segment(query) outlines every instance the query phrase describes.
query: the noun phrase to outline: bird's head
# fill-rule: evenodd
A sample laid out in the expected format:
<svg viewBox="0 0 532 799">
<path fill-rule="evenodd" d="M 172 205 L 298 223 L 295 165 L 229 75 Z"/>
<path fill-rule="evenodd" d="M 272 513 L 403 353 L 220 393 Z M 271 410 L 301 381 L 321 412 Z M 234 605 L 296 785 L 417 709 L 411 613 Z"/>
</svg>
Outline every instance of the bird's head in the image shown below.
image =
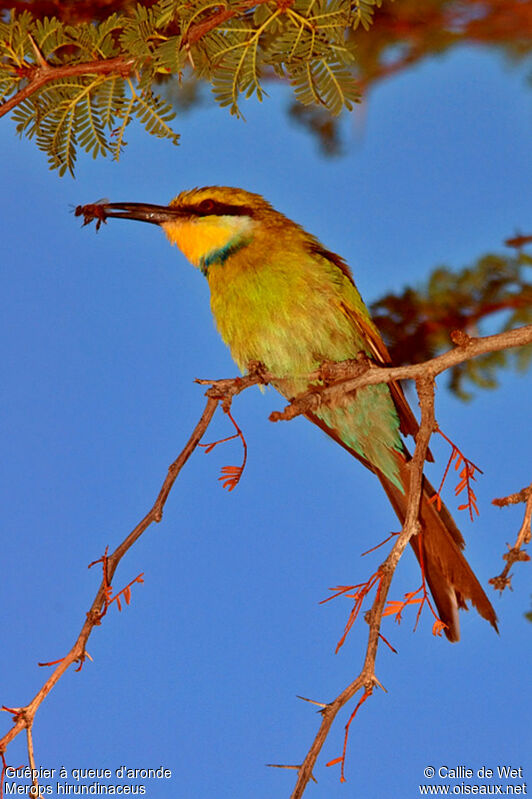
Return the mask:
<svg viewBox="0 0 532 799">
<path fill-rule="evenodd" d="M 276 218 L 285 219 L 270 204 L 259 195 L 237 188 L 216 186 L 192 189 L 181 193 L 166 206 L 138 203 L 103 203 L 98 206 L 98 218 L 104 219 L 111 217 L 143 221 L 161 226 L 171 242 L 176 245 L 192 263 L 206 271 L 211 263 L 224 260 L 229 255 L 252 241 L 257 230 L 269 221 L 275 223 Z M 83 209 L 93 207 L 87 206 L 77 210 L 86 216 Z"/>
</svg>

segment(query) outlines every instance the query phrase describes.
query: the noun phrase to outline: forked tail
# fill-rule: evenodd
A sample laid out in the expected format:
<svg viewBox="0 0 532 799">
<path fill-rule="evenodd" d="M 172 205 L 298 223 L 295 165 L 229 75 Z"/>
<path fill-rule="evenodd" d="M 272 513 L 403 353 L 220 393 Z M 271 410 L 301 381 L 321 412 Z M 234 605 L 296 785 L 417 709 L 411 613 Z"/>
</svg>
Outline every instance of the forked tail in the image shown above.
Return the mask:
<svg viewBox="0 0 532 799">
<path fill-rule="evenodd" d="M 444 504 L 438 512 L 435 502 L 430 504 L 429 499 L 436 493 L 428 480 L 424 477 L 423 492 L 419 519 L 422 527 L 422 532 L 411 539 L 412 546 L 423 571 L 437 609 L 439 618 L 446 626 L 443 632 L 451 642 L 459 641 L 460 635 L 458 609 L 468 609 L 465 601 L 470 600 L 479 613 L 484 618 L 497 630 L 497 618 L 493 607 L 462 552 L 465 542 L 452 517 Z M 405 489 L 405 494 L 383 475 L 377 472 L 378 476 L 399 519 L 403 525 L 405 518 L 410 474 L 407 462 L 401 462 L 401 479 Z"/>
<path fill-rule="evenodd" d="M 460 639 L 458 608 L 468 610 L 466 600 L 470 600 L 481 616 L 487 620 L 498 631 L 496 614 L 489 600 L 462 552 L 465 542 L 445 504 L 438 510 L 435 503 L 430 503 L 429 499 L 436 493 L 428 480 L 424 477 L 420 517 L 422 532 L 411 539 L 412 546 L 421 566 L 436 606 L 441 621 L 446 625 L 444 629 L 447 638 L 453 643 Z M 404 492 L 375 467 L 343 441 L 336 431 L 330 427 L 314 413 L 310 412 L 305 415 L 329 436 L 377 475 L 401 523 L 404 524 L 410 480 L 409 457 L 406 447 L 403 455 L 396 451 L 400 478 Z"/>
</svg>

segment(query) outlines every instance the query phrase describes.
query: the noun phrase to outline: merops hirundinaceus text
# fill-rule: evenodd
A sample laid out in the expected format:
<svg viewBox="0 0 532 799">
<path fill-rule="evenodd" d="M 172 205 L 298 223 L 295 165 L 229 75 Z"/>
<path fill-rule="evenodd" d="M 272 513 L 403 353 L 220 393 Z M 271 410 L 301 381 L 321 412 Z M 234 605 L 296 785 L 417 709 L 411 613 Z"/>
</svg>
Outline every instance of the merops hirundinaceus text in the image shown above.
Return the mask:
<svg viewBox="0 0 532 799">
<path fill-rule="evenodd" d="M 380 365 L 389 363 L 389 354 L 354 283 L 351 271 L 341 257 L 324 248 L 317 239 L 272 207 L 262 196 L 241 189 L 217 186 L 183 191 L 167 206 L 138 203 L 104 203 L 75 209 L 87 219 L 98 218 L 98 224 L 110 217 L 142 221 L 160 225 L 171 242 L 204 274 L 210 287 L 211 307 L 218 330 L 241 371 L 252 361 L 263 363 L 269 373 L 281 379 L 273 385 L 288 399 L 308 388 L 307 376 L 325 361 L 338 362 L 355 357 L 361 351 Z M 416 434 L 417 422 L 398 384 L 382 384 L 360 388 L 337 407 L 325 406 L 306 416 L 377 475 L 400 521 L 404 522 L 409 481 L 409 455 L 400 434 Z M 467 599 L 497 629 L 494 609 L 463 554 L 464 540 L 447 509 L 428 502 L 434 491 L 426 480 L 420 511 L 421 534 L 412 539 L 413 549 L 421 563 L 448 640 L 459 640 L 458 608 L 466 608 Z"/>
</svg>

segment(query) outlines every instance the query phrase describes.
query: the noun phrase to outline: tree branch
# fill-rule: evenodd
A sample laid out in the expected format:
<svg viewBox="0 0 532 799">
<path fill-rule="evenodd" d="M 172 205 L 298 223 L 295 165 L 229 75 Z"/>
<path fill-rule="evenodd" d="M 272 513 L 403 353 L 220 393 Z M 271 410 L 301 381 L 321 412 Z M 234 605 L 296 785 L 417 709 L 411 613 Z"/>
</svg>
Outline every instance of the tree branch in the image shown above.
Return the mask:
<svg viewBox="0 0 532 799">
<path fill-rule="evenodd" d="M 368 640 L 362 669 L 356 679 L 322 710 L 322 722 L 305 758 L 298 770 L 298 778 L 291 799 L 301 799 L 310 779 L 318 756 L 339 711 L 364 687 L 365 692 L 363 698 L 371 695 L 375 686 L 380 684 L 375 673 L 375 664 L 380 638 L 380 630 L 384 608 L 395 570 L 404 551 L 411 537 L 420 531 L 418 517 L 422 491 L 422 476 L 429 443 L 435 425 L 434 410 L 434 380 L 430 377 L 420 377 L 416 382 L 422 417 L 417 437 L 415 450 L 411 463 L 411 475 L 406 516 L 402 530 L 387 558 L 379 568 L 381 577 L 374 602 L 366 618 L 369 624 Z"/>
<path fill-rule="evenodd" d="M 68 77 L 83 75 L 107 75 L 116 74 L 126 78 L 131 75 L 137 59 L 124 54 L 111 58 L 79 63 L 56 66 L 50 65 L 43 57 L 30 35 L 31 41 L 36 51 L 37 66 L 27 66 L 28 83 L 21 89 L 0 105 L 0 118 L 52 81 Z M 221 8 L 208 16 L 203 20 L 192 25 L 184 37 L 180 47 L 186 47 L 197 43 L 201 38 L 219 25 L 256 6 L 264 4 L 270 0 L 245 0 L 228 8 Z"/>
<path fill-rule="evenodd" d="M 23 102 L 53 80 L 57 80 L 62 78 L 82 75 L 111 74 L 116 74 L 126 77 L 131 74 L 135 62 L 134 58 L 121 55 L 114 58 L 56 66 L 52 66 L 45 61 L 36 67 L 28 67 L 29 82 L 14 95 L 0 105 L 0 118 L 6 114 L 19 104 Z"/>
<path fill-rule="evenodd" d="M 274 411 L 270 416 L 271 421 L 289 420 L 298 416 L 318 409 L 320 405 L 330 405 L 334 407 L 342 397 L 364 386 L 386 383 L 407 379 L 434 378 L 449 368 L 482 354 L 525 345 L 532 342 L 532 324 L 490 336 L 473 338 L 460 331 L 454 331 L 450 336 L 457 346 L 445 353 L 422 363 L 398 367 L 381 367 L 364 357 L 335 364 L 326 364 L 309 376 L 309 382 L 317 380 L 334 381 L 333 385 L 315 386 L 297 397 L 282 411 Z"/>
<path fill-rule="evenodd" d="M 506 561 L 506 565 L 500 575 L 490 579 L 489 581 L 493 586 L 495 590 L 503 591 L 507 587 L 511 587 L 511 575 L 509 575 L 510 570 L 514 563 L 521 561 L 530 561 L 530 557 L 527 552 L 522 549 L 524 545 L 530 543 L 532 536 L 532 482 L 529 486 L 524 488 L 519 492 L 506 497 L 493 500 L 491 503 L 499 507 L 504 507 L 511 504 L 526 503 L 524 518 L 513 547 L 508 546 L 508 551 L 502 557 Z"/>
<path fill-rule="evenodd" d="M 308 377 L 309 381 L 322 380 L 326 385 L 316 386 L 293 400 L 284 411 L 271 414 L 272 420 L 289 419 L 312 408 L 325 402 L 335 402 L 339 396 L 351 393 L 359 387 L 402 379 L 414 379 L 421 409 L 421 422 L 416 438 L 416 446 L 410 465 L 411 470 L 406 517 L 402 530 L 388 556 L 378 569 L 372 585 L 377 585 L 375 598 L 366 618 L 369 625 L 368 640 L 362 668 L 358 676 L 331 702 L 323 706 L 321 724 L 303 763 L 295 767 L 299 774 L 291 799 L 300 799 L 312 775 L 312 770 L 338 712 L 363 688 L 364 692 L 346 727 L 346 733 L 357 710 L 380 683 L 374 671 L 383 612 L 395 569 L 411 537 L 420 531 L 418 517 L 422 490 L 423 468 L 431 435 L 435 428 L 434 399 L 434 380 L 437 375 L 457 364 L 481 354 L 523 345 L 532 341 L 532 325 L 491 336 L 473 339 L 463 333 L 452 334 L 455 349 L 421 364 L 402 367 L 377 367 L 364 357 L 336 364 L 325 364 Z M 248 374 L 241 378 L 196 382 L 209 385 L 206 406 L 188 442 L 170 467 L 152 508 L 109 557 L 103 559 L 105 574 L 76 641 L 68 654 L 59 663 L 33 699 L 23 708 L 2 708 L 14 714 L 13 726 L 0 741 L 1 758 L 7 746 L 24 728 L 27 732 L 30 761 L 34 762 L 31 731 L 35 715 L 41 704 L 71 664 L 84 662 L 87 655 L 85 647 L 94 627 L 100 623 L 108 603 L 107 591 L 120 560 L 150 525 L 161 520 L 165 503 L 179 473 L 200 442 L 219 404 L 228 411 L 233 397 L 250 386 L 270 382 L 282 383 L 282 379 L 268 374 L 260 364 L 250 363 Z M 518 495 L 499 500 L 496 504 L 507 504 L 527 498 L 527 509 L 516 547 L 529 540 L 532 511 L 532 485 Z M 344 763 L 345 751 L 340 759 Z"/>
<path fill-rule="evenodd" d="M 14 715 L 14 725 L 0 740 L 0 753 L 5 752 L 6 746 L 25 728 L 28 735 L 28 749 L 30 764 L 33 759 L 33 749 L 31 731 L 35 714 L 44 700 L 62 676 L 72 664 L 78 662 L 81 668 L 86 656 L 86 644 L 95 626 L 99 625 L 108 603 L 107 591 L 121 559 L 152 523 L 161 521 L 164 507 L 170 492 L 181 470 L 199 444 L 208 427 L 219 404 L 226 410 L 230 407 L 232 398 L 250 386 L 265 382 L 264 371 L 259 364 L 251 363 L 250 372 L 247 376 L 208 382 L 211 387 L 206 393 L 207 402 L 203 412 L 188 441 L 182 451 L 168 469 L 167 475 L 152 507 L 144 517 L 121 543 L 117 547 L 111 555 L 102 559 L 106 572 L 90 608 L 86 615 L 86 620 L 71 650 L 58 664 L 48 679 L 27 706 L 16 708 L 1 707 Z M 201 385 L 209 381 L 197 380 Z"/>
<path fill-rule="evenodd" d="M 209 396 L 204 410 L 186 445 L 169 469 L 158 496 L 152 508 L 106 560 L 107 573 L 96 594 L 77 639 L 69 653 L 61 660 L 44 684 L 34 697 L 26 706 L 18 708 L 2 708 L 14 714 L 14 725 L 0 740 L 0 752 L 4 752 L 8 744 L 24 729 L 30 732 L 36 712 L 44 700 L 68 668 L 75 662 L 83 663 L 86 656 L 86 644 L 95 626 L 100 624 L 102 610 L 106 601 L 106 589 L 109 585 L 121 559 L 152 523 L 161 521 L 165 503 L 172 487 L 179 473 L 198 445 L 210 422 L 218 405 L 223 398 L 220 392 L 217 397 Z M 33 757 L 33 748 L 29 749 L 30 762 Z M 28 743 L 31 744 L 31 733 L 28 737 Z"/>
<path fill-rule="evenodd" d="M 189 31 L 184 36 L 182 46 L 191 45 L 197 43 L 201 38 L 219 25 L 250 9 L 271 1 L 269 0 L 243 0 L 243 2 L 237 3 L 228 8 L 221 7 L 219 10 L 208 16 L 204 20 L 193 25 Z"/>
</svg>

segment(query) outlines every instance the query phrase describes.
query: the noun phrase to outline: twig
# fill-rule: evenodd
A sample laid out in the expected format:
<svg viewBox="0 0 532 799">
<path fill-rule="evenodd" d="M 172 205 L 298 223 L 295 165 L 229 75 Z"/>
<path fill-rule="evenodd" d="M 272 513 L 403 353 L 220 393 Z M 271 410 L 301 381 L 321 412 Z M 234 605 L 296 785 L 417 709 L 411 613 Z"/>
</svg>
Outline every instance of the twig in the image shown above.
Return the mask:
<svg viewBox="0 0 532 799">
<path fill-rule="evenodd" d="M 379 582 L 373 605 L 365 617 L 369 625 L 368 641 L 363 666 L 357 678 L 335 699 L 323 707 L 321 725 L 303 763 L 297 767 L 298 777 L 291 799 L 301 797 L 312 776 L 313 767 L 339 710 L 362 689 L 367 700 L 376 685 L 382 687 L 375 673 L 375 661 L 381 635 L 380 628 L 385 604 L 394 572 L 410 538 L 421 530 L 418 519 L 422 490 L 423 468 L 431 435 L 435 428 L 434 409 L 434 378 L 446 369 L 480 354 L 522 345 L 532 341 L 532 325 L 524 327 L 492 336 L 473 339 L 463 334 L 454 336 L 457 348 L 424 363 L 412 366 L 383 368 L 363 363 L 358 359 L 340 364 L 329 364 L 308 377 L 309 380 L 323 380 L 326 371 L 325 386 L 313 386 L 311 390 L 299 396 L 283 412 L 271 415 L 272 420 L 290 418 L 306 412 L 305 402 L 332 402 L 340 394 L 351 393 L 361 386 L 378 384 L 406 378 L 415 379 L 421 410 L 421 423 L 417 434 L 415 451 L 411 462 L 406 517 L 402 530 L 387 558 L 379 568 Z M 7 746 L 23 729 L 27 730 L 29 748 L 31 744 L 31 728 L 38 708 L 71 664 L 83 663 L 88 654 L 85 647 L 94 627 L 99 623 L 112 578 L 121 559 L 152 522 L 159 522 L 170 491 L 179 473 L 201 440 L 219 404 L 226 408 L 230 407 L 232 397 L 252 385 L 270 382 L 274 379 L 260 364 L 251 363 L 249 374 L 241 378 L 197 382 L 208 385 L 206 406 L 189 440 L 177 458 L 171 465 L 155 502 L 147 514 L 106 560 L 106 574 L 97 592 L 77 640 L 68 654 L 60 661 L 48 679 L 28 705 L 21 708 L 2 708 L 13 714 L 13 726 L 0 741 L 0 755 L 5 766 L 3 754 Z M 530 521 L 532 514 L 532 485 L 518 496 L 522 500 L 527 495 L 527 508 L 516 546 L 530 540 Z M 496 504 L 509 504 L 518 500 L 512 496 Z M 336 373 L 342 378 L 331 386 L 326 383 L 334 379 Z M 282 380 L 276 377 L 275 384 L 282 385 Z M 344 753 L 340 759 L 344 763 Z"/>
<path fill-rule="evenodd" d="M 460 482 L 455 488 L 455 496 L 458 496 L 466 487 L 467 503 L 458 507 L 458 510 L 468 509 L 471 522 L 475 521 L 473 511 L 479 516 L 476 496 L 471 484 L 475 479 L 475 472 L 483 474 L 482 470 L 466 457 L 455 443 L 436 425 L 435 432 L 438 432 L 447 442 L 451 448 L 451 453 L 441 481 L 437 491 L 429 500 L 430 503 L 435 503 L 438 511 L 441 511 L 442 503 L 441 493 L 451 465 L 456 459 L 455 470 L 458 470 L 462 466 L 460 473 Z"/>
<path fill-rule="evenodd" d="M 524 345 L 532 342 L 532 324 L 490 336 L 473 338 L 457 330 L 452 337 L 457 346 L 445 353 L 422 363 L 398 367 L 382 367 L 368 361 L 362 375 L 360 363 L 356 361 L 345 362 L 337 365 L 346 375 L 345 363 L 352 363 L 355 377 L 345 377 L 330 386 L 314 386 L 311 390 L 300 395 L 281 411 L 274 411 L 270 416 L 271 421 L 289 420 L 303 414 L 316 411 L 321 404 L 334 407 L 340 399 L 364 386 L 386 383 L 407 379 L 434 378 L 449 368 L 482 354 Z M 309 376 L 309 380 L 318 380 L 322 373 L 318 370 Z M 334 365 L 327 365 L 328 372 L 334 374 Z"/>
<path fill-rule="evenodd" d="M 102 609 L 106 603 L 107 591 L 120 560 L 152 523 L 161 521 L 165 504 L 171 489 L 179 473 L 197 446 L 211 421 L 215 411 L 222 399 L 222 393 L 215 398 L 209 396 L 204 410 L 186 445 L 170 467 L 153 507 L 106 560 L 107 572 L 99 587 L 78 637 L 71 650 L 58 664 L 50 676 L 34 697 L 25 707 L 13 709 L 3 708 L 15 714 L 13 727 L 0 739 L 0 753 L 4 752 L 8 744 L 25 728 L 28 732 L 28 749 L 31 741 L 31 729 L 36 712 L 44 700 L 68 668 L 75 662 L 82 663 L 87 655 L 85 647 L 94 627 L 100 622 Z M 34 755 L 31 748 L 30 760 Z"/>
<path fill-rule="evenodd" d="M 32 731 L 32 722 L 26 728 L 27 742 L 28 758 L 29 766 L 32 771 L 32 776 L 38 773 L 36 768 L 35 761 L 33 744 Z M 34 789 L 33 796 L 39 796 L 38 783 L 38 778 L 34 776 L 32 778 L 32 785 Z"/>
<path fill-rule="evenodd" d="M 182 46 L 191 45 L 196 43 L 205 35 L 215 28 L 247 10 L 271 1 L 269 0 L 243 0 L 243 2 L 233 4 L 229 7 L 225 8 L 221 8 L 201 21 L 193 25 L 184 37 Z"/>
<path fill-rule="evenodd" d="M 16 106 L 38 91 L 49 82 L 63 78 L 81 75 L 110 74 L 116 73 L 125 77 L 131 74 L 135 61 L 133 57 L 118 56 L 112 58 L 74 64 L 69 64 L 58 66 L 53 66 L 44 61 L 39 60 L 39 66 L 28 66 L 28 73 L 31 77 L 26 85 L 15 94 L 0 104 L 0 117 L 4 116 Z"/>
<path fill-rule="evenodd" d="M 431 435 L 434 428 L 434 383 L 431 377 L 419 377 L 416 383 L 421 410 L 421 423 L 416 439 L 416 446 L 410 467 L 411 473 L 405 522 L 402 531 L 385 561 L 379 568 L 382 578 L 372 606 L 366 617 L 369 625 L 369 633 L 363 667 L 354 681 L 349 685 L 332 701 L 323 708 L 321 724 L 305 758 L 298 770 L 298 778 L 291 799 L 301 799 L 310 779 L 318 756 L 339 711 L 355 696 L 358 691 L 364 689 L 364 698 L 368 698 L 379 683 L 375 673 L 375 663 L 380 637 L 380 629 L 384 607 L 396 567 L 411 537 L 419 532 L 420 528 L 418 520 L 419 509 L 422 493 L 423 468 Z M 343 765 L 344 755 L 340 759 Z"/>
<path fill-rule="evenodd" d="M 508 546 L 508 551 L 502 557 L 506 561 L 506 565 L 500 575 L 490 579 L 489 581 L 493 586 L 495 590 L 503 591 L 507 587 L 511 587 L 511 575 L 509 575 L 510 570 L 514 563 L 521 561 L 529 561 L 530 557 L 527 552 L 522 549 L 524 545 L 530 543 L 532 536 L 532 483 L 527 487 L 523 488 L 520 492 L 508 496 L 504 498 L 494 499 L 491 503 L 499 507 L 503 507 L 522 502 L 526 503 L 524 518 L 513 547 Z"/>
<path fill-rule="evenodd" d="M 532 235 L 527 235 L 519 234 L 514 237 L 509 238 L 504 241 L 504 244 L 509 247 L 512 247 L 518 249 L 522 248 L 526 244 L 532 243 Z"/>
<path fill-rule="evenodd" d="M 54 66 L 48 63 L 37 46 L 32 36 L 28 34 L 31 43 L 35 53 L 37 65 L 28 65 L 27 69 L 28 83 L 12 96 L 0 104 L 0 117 L 8 113 L 15 107 L 37 92 L 51 81 L 79 75 L 112 74 L 128 77 L 133 73 L 137 59 L 129 55 L 123 54 L 112 58 Z M 263 4 L 270 0 L 244 0 L 244 2 L 235 4 L 228 8 L 222 7 L 191 27 L 184 37 L 181 46 L 185 49 L 196 43 L 204 36 L 219 25 L 225 22 L 247 10 Z"/>
</svg>

